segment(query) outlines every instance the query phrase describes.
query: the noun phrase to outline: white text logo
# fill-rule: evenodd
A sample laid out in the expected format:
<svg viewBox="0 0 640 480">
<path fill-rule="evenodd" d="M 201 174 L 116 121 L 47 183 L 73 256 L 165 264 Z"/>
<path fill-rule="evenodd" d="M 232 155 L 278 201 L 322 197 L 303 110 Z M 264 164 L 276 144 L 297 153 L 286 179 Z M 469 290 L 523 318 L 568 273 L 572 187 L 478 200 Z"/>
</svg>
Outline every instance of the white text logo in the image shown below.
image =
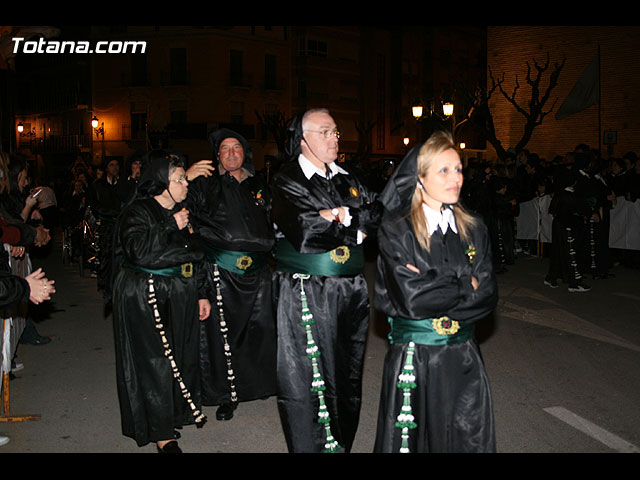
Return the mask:
<svg viewBox="0 0 640 480">
<path fill-rule="evenodd" d="M 96 43 L 95 48 L 92 48 L 91 43 L 87 41 L 69 41 L 47 40 L 40 38 L 36 40 L 25 41 L 25 39 L 20 37 L 13 37 L 14 46 L 13 53 L 16 54 L 21 52 L 26 54 L 41 53 L 51 53 L 55 54 L 68 53 L 88 54 L 95 53 L 121 54 L 134 53 L 145 53 L 146 47 L 146 41 L 100 41 Z"/>
</svg>

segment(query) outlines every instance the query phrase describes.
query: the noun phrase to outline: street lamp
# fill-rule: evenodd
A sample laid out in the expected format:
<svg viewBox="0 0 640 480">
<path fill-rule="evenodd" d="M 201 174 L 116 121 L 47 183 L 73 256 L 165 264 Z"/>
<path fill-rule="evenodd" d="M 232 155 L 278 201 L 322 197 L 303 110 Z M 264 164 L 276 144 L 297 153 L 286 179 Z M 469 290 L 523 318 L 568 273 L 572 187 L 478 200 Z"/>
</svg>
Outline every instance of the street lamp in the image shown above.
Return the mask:
<svg viewBox="0 0 640 480">
<path fill-rule="evenodd" d="M 102 153 L 101 162 L 104 162 L 106 151 L 105 153 L 104 128 L 104 122 L 100 123 L 98 118 L 94 114 L 94 116 L 91 120 L 91 124 L 96 134 L 96 138 L 102 135 L 101 149 Z M 92 147 L 92 156 L 93 154 L 93 145 Z M 100 125 L 100 127 L 97 126 Z"/>
<path fill-rule="evenodd" d="M 101 135 L 104 141 L 104 123 L 103 121 L 100 127 L 97 126 L 100 124 L 99 119 L 95 115 L 91 120 L 91 124 L 96 134 L 96 138 L 97 137 Z"/>
<path fill-rule="evenodd" d="M 443 112 L 446 117 L 449 117 L 453 115 L 454 107 L 454 106 L 452 103 L 448 102 L 444 104 L 443 105 Z"/>
<path fill-rule="evenodd" d="M 423 107 L 420 105 L 416 105 L 412 106 L 412 115 L 416 118 L 414 119 L 418 120 L 422 117 L 423 111 Z"/>
<path fill-rule="evenodd" d="M 19 122 L 17 125 L 17 129 L 18 133 L 22 133 L 24 131 L 24 127 L 22 123 L 23 122 Z"/>
</svg>

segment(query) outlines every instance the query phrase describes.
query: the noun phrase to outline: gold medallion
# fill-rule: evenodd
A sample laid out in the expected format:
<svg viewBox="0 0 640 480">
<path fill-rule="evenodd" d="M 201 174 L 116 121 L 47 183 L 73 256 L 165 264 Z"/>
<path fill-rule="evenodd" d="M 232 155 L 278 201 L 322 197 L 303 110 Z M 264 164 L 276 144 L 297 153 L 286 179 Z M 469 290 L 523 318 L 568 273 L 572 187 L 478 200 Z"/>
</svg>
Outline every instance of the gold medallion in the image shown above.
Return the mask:
<svg viewBox="0 0 640 480">
<path fill-rule="evenodd" d="M 330 257 L 332 261 L 343 264 L 349 260 L 350 256 L 350 249 L 346 246 L 340 246 L 330 252 Z"/>
<path fill-rule="evenodd" d="M 440 335 L 452 335 L 458 332 L 460 328 L 459 322 L 452 320 L 447 316 L 437 318 L 433 319 L 432 324 L 435 331 Z"/>
<path fill-rule="evenodd" d="M 191 278 L 193 275 L 193 267 L 192 263 L 189 262 L 181 265 L 181 275 L 185 278 Z"/>
<path fill-rule="evenodd" d="M 251 266 L 252 262 L 252 258 L 249 256 L 242 256 L 237 259 L 236 265 L 238 269 L 245 270 L 247 269 Z"/>
</svg>

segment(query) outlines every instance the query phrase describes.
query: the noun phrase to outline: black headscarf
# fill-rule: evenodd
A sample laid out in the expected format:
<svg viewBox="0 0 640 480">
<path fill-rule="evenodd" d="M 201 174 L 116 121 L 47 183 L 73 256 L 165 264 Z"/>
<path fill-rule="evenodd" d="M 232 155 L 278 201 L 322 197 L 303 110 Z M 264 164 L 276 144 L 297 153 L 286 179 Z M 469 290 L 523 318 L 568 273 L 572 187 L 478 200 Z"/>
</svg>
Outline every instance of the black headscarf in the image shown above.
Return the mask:
<svg viewBox="0 0 640 480">
<path fill-rule="evenodd" d="M 147 198 L 162 194 L 169 186 L 169 178 L 171 169 L 180 167 L 184 168 L 185 162 L 184 156 L 177 152 L 166 150 L 154 150 L 147 153 L 142 162 L 143 165 L 141 175 L 134 198 Z"/>
<path fill-rule="evenodd" d="M 249 171 L 251 174 L 255 174 L 255 168 L 253 164 L 253 158 L 251 146 L 243 136 L 229 129 L 223 128 L 212 132 L 209 136 L 209 140 L 212 151 L 215 166 L 219 167 L 219 151 L 220 145 L 226 138 L 233 138 L 238 140 L 242 144 L 244 152 L 244 158 L 242 167 Z"/>
<path fill-rule="evenodd" d="M 422 143 L 412 148 L 396 168 L 389 179 L 379 198 L 387 213 L 400 214 L 400 215 L 410 212 L 412 200 L 418 180 L 417 165 L 417 159 Z"/>
</svg>

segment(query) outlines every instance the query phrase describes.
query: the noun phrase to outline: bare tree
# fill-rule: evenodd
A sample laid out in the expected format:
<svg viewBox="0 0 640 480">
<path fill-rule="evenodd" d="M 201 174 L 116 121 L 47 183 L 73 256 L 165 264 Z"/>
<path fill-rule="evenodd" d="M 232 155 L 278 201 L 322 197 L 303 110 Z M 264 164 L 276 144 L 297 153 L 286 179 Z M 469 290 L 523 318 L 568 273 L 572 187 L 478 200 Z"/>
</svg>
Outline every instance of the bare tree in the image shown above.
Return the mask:
<svg viewBox="0 0 640 480">
<path fill-rule="evenodd" d="M 255 113 L 260 124 L 262 124 L 273 137 L 278 149 L 278 160 L 281 161 L 285 159 L 286 144 L 288 137 L 288 125 L 291 120 L 286 120 L 284 114 L 280 111 L 275 114 L 262 116 L 256 109 Z"/>
<path fill-rule="evenodd" d="M 500 78 L 496 78 L 489 66 L 489 74 L 491 85 L 484 89 L 479 87 L 474 91 L 469 93 L 469 99 L 472 106 L 467 118 L 475 129 L 479 130 L 492 145 L 500 157 L 505 156 L 506 151 L 501 142 L 497 137 L 493 118 L 489 105 L 492 95 L 498 90 L 503 96 L 526 120 L 521 138 L 514 147 L 516 154 L 523 150 L 531 138 L 535 128 L 543 123 L 544 118 L 554 110 L 557 98 L 548 110 L 544 110 L 549 99 L 552 91 L 557 85 L 560 74 L 565 64 L 565 58 L 560 62 L 555 62 L 551 71 L 549 53 L 546 54 L 546 63 L 540 64 L 533 58 L 533 71 L 530 62 L 526 62 L 527 67 L 526 82 L 531 90 L 531 96 L 519 102 L 516 98 L 520 85 L 517 74 L 515 80 L 515 85 L 511 93 L 504 90 L 505 72 Z M 549 82 L 543 92 L 542 81 L 548 72 Z"/>
<path fill-rule="evenodd" d="M 371 134 L 372 130 L 376 123 L 377 122 L 371 122 L 366 125 L 360 122 L 353 122 L 358 132 L 358 147 L 353 159 L 355 163 L 364 162 L 369 156 L 371 149 Z"/>
</svg>

